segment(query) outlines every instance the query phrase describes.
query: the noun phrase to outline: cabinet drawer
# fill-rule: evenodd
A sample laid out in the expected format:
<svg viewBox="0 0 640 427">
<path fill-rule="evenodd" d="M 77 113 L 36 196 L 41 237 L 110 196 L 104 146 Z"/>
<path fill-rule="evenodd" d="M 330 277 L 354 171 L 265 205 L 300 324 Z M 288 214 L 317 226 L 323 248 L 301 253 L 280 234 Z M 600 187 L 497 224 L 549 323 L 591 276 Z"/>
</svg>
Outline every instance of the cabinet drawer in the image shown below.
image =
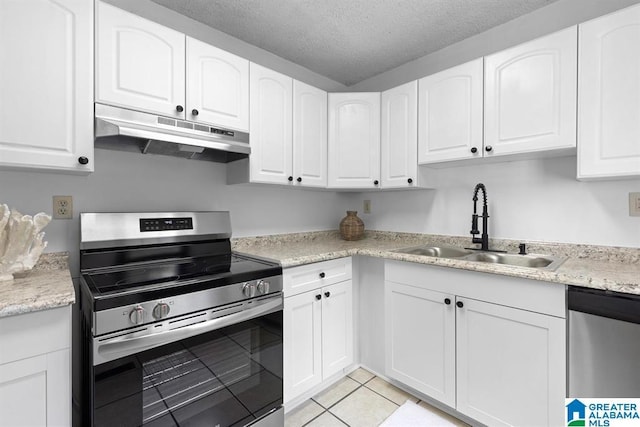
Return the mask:
<svg viewBox="0 0 640 427">
<path fill-rule="evenodd" d="M 287 297 L 351 279 L 352 275 L 352 262 L 351 257 L 347 257 L 290 268 L 285 269 L 283 273 L 283 288 L 284 292 Z"/>
<path fill-rule="evenodd" d="M 0 319 L 0 359 L 0 364 L 6 363 L 42 354 L 70 348 L 71 332 L 71 305 L 53 309 L 6 317 Z"/>
</svg>

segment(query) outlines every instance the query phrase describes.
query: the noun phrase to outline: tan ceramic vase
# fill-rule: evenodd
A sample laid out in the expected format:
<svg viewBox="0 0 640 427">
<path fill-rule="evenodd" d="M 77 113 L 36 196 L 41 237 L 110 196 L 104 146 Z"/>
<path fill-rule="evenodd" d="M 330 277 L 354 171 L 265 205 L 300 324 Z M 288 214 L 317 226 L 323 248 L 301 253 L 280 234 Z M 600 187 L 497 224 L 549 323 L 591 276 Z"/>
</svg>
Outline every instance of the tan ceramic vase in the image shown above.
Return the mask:
<svg viewBox="0 0 640 427">
<path fill-rule="evenodd" d="M 358 240 L 362 238 L 364 234 L 364 224 L 362 220 L 357 216 L 357 211 L 347 211 L 347 216 L 342 219 L 340 223 L 339 229 L 342 239 L 351 241 L 354 240 Z"/>
</svg>

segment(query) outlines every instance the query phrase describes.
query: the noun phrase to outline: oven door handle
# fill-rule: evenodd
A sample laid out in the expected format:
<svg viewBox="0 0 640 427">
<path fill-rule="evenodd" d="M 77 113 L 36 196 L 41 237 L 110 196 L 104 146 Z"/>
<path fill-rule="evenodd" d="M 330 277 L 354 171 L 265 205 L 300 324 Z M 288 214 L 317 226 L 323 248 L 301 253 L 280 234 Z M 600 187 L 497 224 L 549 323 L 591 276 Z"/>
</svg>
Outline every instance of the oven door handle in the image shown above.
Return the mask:
<svg viewBox="0 0 640 427">
<path fill-rule="evenodd" d="M 94 355 L 93 366 L 146 350 L 208 332 L 278 311 L 283 308 L 282 296 L 268 301 L 260 302 L 256 307 L 202 322 L 175 329 L 137 337 L 121 337 L 101 343 L 94 339 Z"/>
</svg>

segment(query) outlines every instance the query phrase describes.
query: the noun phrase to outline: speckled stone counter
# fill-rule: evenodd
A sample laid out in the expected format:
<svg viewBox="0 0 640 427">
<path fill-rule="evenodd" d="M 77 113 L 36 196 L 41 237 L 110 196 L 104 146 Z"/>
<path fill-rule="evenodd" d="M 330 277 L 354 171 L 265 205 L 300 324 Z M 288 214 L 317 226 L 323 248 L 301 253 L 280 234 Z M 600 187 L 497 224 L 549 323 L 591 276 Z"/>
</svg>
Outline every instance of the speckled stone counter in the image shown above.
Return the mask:
<svg viewBox="0 0 640 427">
<path fill-rule="evenodd" d="M 233 250 L 277 261 L 284 267 L 289 267 L 356 255 L 368 256 L 497 274 L 563 284 L 616 291 L 640 295 L 640 249 L 602 246 L 536 242 L 526 242 L 528 253 L 562 257 L 566 259 L 555 271 L 452 259 L 403 254 L 394 251 L 398 249 L 425 244 L 464 247 L 470 245 L 470 237 L 463 237 L 371 231 L 366 231 L 364 239 L 357 241 L 343 241 L 336 230 L 315 232 L 241 238 L 233 240 Z M 490 241 L 490 248 L 517 254 L 520 241 L 496 239 Z"/>
<path fill-rule="evenodd" d="M 70 273 L 68 267 L 68 253 L 44 253 L 32 271 L 23 277 L 18 277 L 12 282 L 0 282 L 0 317 L 5 317 L 64 306 L 75 303 L 75 293 Z"/>
</svg>

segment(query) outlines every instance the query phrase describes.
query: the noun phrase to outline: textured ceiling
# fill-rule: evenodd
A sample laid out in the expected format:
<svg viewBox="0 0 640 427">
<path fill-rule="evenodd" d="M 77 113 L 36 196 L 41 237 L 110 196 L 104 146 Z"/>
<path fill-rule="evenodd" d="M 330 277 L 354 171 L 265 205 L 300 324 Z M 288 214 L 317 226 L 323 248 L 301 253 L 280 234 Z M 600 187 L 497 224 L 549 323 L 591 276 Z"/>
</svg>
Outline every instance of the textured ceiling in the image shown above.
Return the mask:
<svg viewBox="0 0 640 427">
<path fill-rule="evenodd" d="M 153 0 L 153 1 L 225 33 L 266 50 L 324 76 L 349 86 L 418 58 L 551 3 L 557 0 Z"/>
</svg>

